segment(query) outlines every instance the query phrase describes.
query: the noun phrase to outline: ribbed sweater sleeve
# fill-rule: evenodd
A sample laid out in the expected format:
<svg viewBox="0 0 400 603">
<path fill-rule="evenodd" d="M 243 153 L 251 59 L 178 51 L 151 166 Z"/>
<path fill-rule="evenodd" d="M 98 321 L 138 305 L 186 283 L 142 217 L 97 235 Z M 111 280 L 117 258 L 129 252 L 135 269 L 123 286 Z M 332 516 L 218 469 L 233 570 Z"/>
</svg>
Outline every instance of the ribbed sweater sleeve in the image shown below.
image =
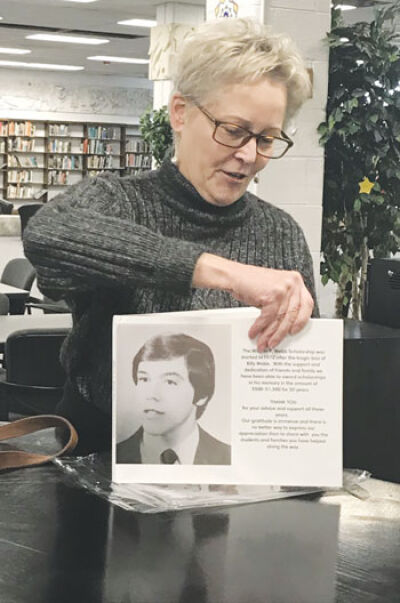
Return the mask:
<svg viewBox="0 0 400 603">
<path fill-rule="evenodd" d="M 312 257 L 303 232 L 299 225 L 296 223 L 298 232 L 299 250 L 299 271 L 302 275 L 305 284 L 312 296 L 314 301 L 314 306 L 312 314 L 312 318 L 319 318 L 320 314 L 316 292 L 314 279 L 313 264 Z"/>
<path fill-rule="evenodd" d="M 56 299 L 78 291 L 84 291 L 98 286 L 111 287 L 118 285 L 133 287 L 167 288 L 176 293 L 189 293 L 195 264 L 199 256 L 204 250 L 203 245 L 164 236 L 135 222 L 135 212 L 136 198 L 129 198 L 117 176 L 102 176 L 84 180 L 50 202 L 32 217 L 24 234 L 24 252 L 37 269 L 39 289 Z"/>
</svg>

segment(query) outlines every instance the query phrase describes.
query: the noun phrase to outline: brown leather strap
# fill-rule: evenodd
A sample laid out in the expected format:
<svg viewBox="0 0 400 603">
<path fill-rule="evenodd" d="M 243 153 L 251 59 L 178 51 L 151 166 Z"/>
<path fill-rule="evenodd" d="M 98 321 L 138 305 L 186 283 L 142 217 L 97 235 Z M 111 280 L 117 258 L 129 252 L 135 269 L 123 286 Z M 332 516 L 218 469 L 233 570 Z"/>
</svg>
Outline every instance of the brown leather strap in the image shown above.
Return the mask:
<svg viewBox="0 0 400 603">
<path fill-rule="evenodd" d="M 0 441 L 23 436 L 38 431 L 54 427 L 57 428 L 62 428 L 69 433 L 68 441 L 62 449 L 55 453 L 50 455 L 45 455 L 37 453 L 31 453 L 19 450 L 14 450 L 0 451 L 0 471 L 10 469 L 41 465 L 47 463 L 53 459 L 67 452 L 73 451 L 78 442 L 78 436 L 76 431 L 72 424 L 66 419 L 60 416 L 52 415 L 38 415 L 17 420 L 0 426 Z"/>
</svg>

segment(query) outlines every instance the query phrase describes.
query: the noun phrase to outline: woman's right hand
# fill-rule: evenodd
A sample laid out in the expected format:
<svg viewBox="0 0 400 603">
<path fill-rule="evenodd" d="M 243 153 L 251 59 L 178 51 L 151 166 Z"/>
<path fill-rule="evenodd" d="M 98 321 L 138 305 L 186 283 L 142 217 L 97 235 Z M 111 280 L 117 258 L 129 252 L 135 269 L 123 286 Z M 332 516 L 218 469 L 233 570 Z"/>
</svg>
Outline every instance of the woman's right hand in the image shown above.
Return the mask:
<svg viewBox="0 0 400 603">
<path fill-rule="evenodd" d="M 311 316 L 314 304 L 312 297 L 305 285 L 301 274 L 296 271 L 279 270 L 268 268 L 246 265 L 209 254 L 202 254 L 197 263 L 192 283 L 196 287 L 202 287 L 222 289 L 229 291 L 235 298 L 249 306 L 254 306 L 260 308 L 260 314 L 249 330 L 249 335 L 251 339 L 257 338 L 257 347 L 260 352 L 268 348 L 273 348 L 281 342 L 287 334 L 296 334 L 305 326 Z"/>
</svg>

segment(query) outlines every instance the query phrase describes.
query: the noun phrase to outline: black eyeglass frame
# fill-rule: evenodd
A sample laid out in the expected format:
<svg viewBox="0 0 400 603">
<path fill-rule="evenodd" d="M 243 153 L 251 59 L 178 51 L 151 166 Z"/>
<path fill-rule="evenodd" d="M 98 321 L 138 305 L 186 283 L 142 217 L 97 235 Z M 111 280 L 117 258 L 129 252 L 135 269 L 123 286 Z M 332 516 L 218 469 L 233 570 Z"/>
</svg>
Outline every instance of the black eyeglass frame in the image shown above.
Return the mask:
<svg viewBox="0 0 400 603">
<path fill-rule="evenodd" d="M 285 132 L 281 130 L 281 136 L 268 135 L 264 134 L 257 134 L 252 132 L 246 128 L 230 122 L 222 121 L 215 119 L 203 106 L 191 99 L 195 105 L 215 126 L 212 137 L 215 142 L 229 148 L 240 148 L 246 145 L 252 138 L 256 138 L 256 150 L 257 154 L 265 158 L 274 159 L 279 159 L 283 157 L 294 144 L 294 142 Z M 248 136 L 244 138 L 242 142 L 238 145 L 228 145 L 217 140 L 215 136 L 217 129 L 221 125 L 230 125 L 248 132 Z M 277 139 L 287 143 L 286 149 L 279 155 L 275 157 L 263 154 L 258 151 L 258 140 L 267 136 Z"/>
</svg>

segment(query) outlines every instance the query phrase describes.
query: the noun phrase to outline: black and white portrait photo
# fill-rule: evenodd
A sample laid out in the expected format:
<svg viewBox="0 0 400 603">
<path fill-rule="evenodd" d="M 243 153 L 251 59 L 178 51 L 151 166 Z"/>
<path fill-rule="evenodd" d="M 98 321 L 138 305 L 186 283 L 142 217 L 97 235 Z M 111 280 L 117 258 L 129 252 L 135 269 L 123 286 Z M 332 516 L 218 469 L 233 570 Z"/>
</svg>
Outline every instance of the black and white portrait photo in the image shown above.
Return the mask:
<svg viewBox="0 0 400 603">
<path fill-rule="evenodd" d="M 183 331 L 180 325 L 180 331 L 160 330 L 146 339 L 132 356 L 130 364 L 130 394 L 125 403 L 128 407 L 123 416 L 117 411 L 117 419 L 126 437 L 117 440 L 116 453 L 116 462 L 134 464 L 229 465 L 231 461 L 231 447 L 216 435 L 216 420 L 210 421 L 214 433 L 210 433 L 205 420 L 210 409 L 222 403 L 216 396 L 216 373 L 218 367 L 212 348 L 201 338 Z M 215 418 L 222 414 L 213 412 Z M 225 416 L 225 421 L 229 421 L 229 416 Z"/>
</svg>

